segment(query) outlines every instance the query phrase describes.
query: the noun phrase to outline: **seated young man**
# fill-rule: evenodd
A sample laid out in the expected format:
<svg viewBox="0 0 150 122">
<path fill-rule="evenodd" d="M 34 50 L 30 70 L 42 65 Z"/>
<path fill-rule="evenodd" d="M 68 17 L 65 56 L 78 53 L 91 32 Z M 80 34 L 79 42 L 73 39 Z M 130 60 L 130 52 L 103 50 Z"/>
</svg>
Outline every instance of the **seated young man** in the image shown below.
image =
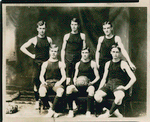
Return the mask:
<svg viewBox="0 0 150 122">
<path fill-rule="evenodd" d="M 80 61 L 76 63 L 75 69 L 75 73 L 73 81 L 74 81 L 74 85 L 71 85 L 67 87 L 66 92 L 68 98 L 69 112 L 68 117 L 72 117 L 74 116 L 72 103 L 74 99 L 75 95 L 74 97 L 73 93 L 77 93 L 82 94 L 83 92 L 86 93 L 86 92 L 88 93 L 87 100 L 87 109 L 86 116 L 89 117 L 91 116 L 91 107 L 94 102 L 94 94 L 95 90 L 94 85 L 99 79 L 99 75 L 98 70 L 96 64 L 96 62 L 90 59 L 89 54 L 90 56 L 90 49 L 88 48 L 83 48 L 81 52 L 81 56 L 82 56 Z M 87 85 L 84 86 L 80 86 L 80 83 L 83 84 L 81 83 L 85 84 L 83 82 L 84 78 L 83 79 L 82 81 L 82 77 L 81 80 L 81 81 L 77 79 L 82 76 L 83 77 L 86 77 L 85 80 L 86 78 L 89 80 L 86 80 L 87 84 Z"/>
<path fill-rule="evenodd" d="M 125 95 L 125 91 L 127 90 L 135 83 L 136 79 L 135 75 L 134 74 L 130 68 L 127 62 L 123 60 L 120 59 L 120 55 L 121 49 L 115 45 L 113 45 L 111 50 L 112 60 L 108 61 L 105 65 L 105 68 L 104 75 L 101 81 L 99 88 L 96 92 L 94 96 L 95 100 L 99 103 L 101 103 L 103 101 L 103 97 L 107 95 L 108 95 L 108 91 L 114 92 L 113 93 L 115 98 L 113 103 L 109 111 L 105 111 L 107 112 L 98 116 L 101 117 L 106 118 L 111 116 L 122 103 L 122 101 Z M 126 73 L 130 78 L 130 80 L 127 84 L 126 78 Z M 107 84 L 106 82 L 106 78 L 108 78 Z"/>
<path fill-rule="evenodd" d="M 57 57 L 58 49 L 59 48 L 55 45 L 52 45 L 50 49 L 50 57 L 47 61 L 43 63 L 41 68 L 40 77 L 41 84 L 39 90 L 39 94 L 41 98 L 43 101 L 43 103 L 47 103 L 48 102 L 46 98 L 47 96 L 47 92 L 51 92 L 49 91 L 52 90 L 57 93 L 56 94 L 56 95 L 53 102 L 52 108 L 50 108 L 48 114 L 45 116 L 50 117 L 51 117 L 55 114 L 56 116 L 57 114 L 55 111 L 55 109 L 62 96 L 64 92 L 64 88 L 63 85 L 62 85 L 66 78 L 65 69 L 65 64 L 59 61 Z"/>
</svg>

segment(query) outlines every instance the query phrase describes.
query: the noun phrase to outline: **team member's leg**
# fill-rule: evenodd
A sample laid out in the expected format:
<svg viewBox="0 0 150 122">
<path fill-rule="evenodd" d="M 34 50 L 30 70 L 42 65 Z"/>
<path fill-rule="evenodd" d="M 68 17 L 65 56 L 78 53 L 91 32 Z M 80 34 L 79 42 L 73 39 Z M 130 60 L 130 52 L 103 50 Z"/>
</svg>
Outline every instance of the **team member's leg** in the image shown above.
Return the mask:
<svg viewBox="0 0 150 122">
<path fill-rule="evenodd" d="M 122 101 L 125 95 L 124 91 L 121 90 L 118 90 L 114 92 L 115 99 L 110 109 L 110 111 L 108 111 L 106 113 L 99 116 L 100 118 L 107 118 L 110 117 L 116 111 L 116 114 L 118 110 L 117 110 L 120 105 L 122 104 Z M 117 111 L 116 110 L 117 110 Z"/>
<path fill-rule="evenodd" d="M 86 117 L 90 117 L 91 115 L 91 108 L 94 104 L 94 93 L 95 89 L 94 86 L 89 86 L 87 90 L 88 94 L 87 101 L 87 108 Z"/>
<path fill-rule="evenodd" d="M 41 63 L 35 63 L 34 61 L 34 80 L 33 78 L 34 86 L 34 93 L 36 102 L 35 105 L 35 109 L 38 109 L 39 107 L 39 95 L 38 91 L 41 83 L 39 79 L 39 76 L 41 68 Z"/>
<path fill-rule="evenodd" d="M 52 117 L 53 115 L 56 117 L 59 115 L 55 112 L 56 108 L 56 107 L 60 101 L 63 95 L 64 91 L 64 89 L 62 85 L 55 87 L 54 85 L 53 89 L 56 93 L 56 95 L 53 102 L 52 108 L 50 108 L 48 114 L 47 115 L 48 117 Z M 54 114 L 55 114 L 56 115 L 54 115 Z"/>
<path fill-rule="evenodd" d="M 43 103 L 43 108 L 47 107 L 48 109 L 50 106 L 48 102 L 47 90 L 47 86 L 46 85 L 42 85 L 41 83 L 39 90 L 39 94 L 40 98 Z"/>
<path fill-rule="evenodd" d="M 73 85 L 71 85 L 66 88 L 66 93 L 67 101 L 69 108 L 69 112 L 68 117 L 73 117 L 74 115 L 73 111 L 73 107 L 72 103 L 73 105 L 74 96 L 71 94 L 74 92 L 78 92 L 77 88 Z"/>
<path fill-rule="evenodd" d="M 98 109 L 99 112 L 101 112 L 103 111 L 104 104 L 103 97 L 104 97 L 107 95 L 107 91 L 103 89 L 104 90 L 100 90 L 96 91 L 95 96 L 94 94 L 95 103 L 96 113 Z"/>
</svg>

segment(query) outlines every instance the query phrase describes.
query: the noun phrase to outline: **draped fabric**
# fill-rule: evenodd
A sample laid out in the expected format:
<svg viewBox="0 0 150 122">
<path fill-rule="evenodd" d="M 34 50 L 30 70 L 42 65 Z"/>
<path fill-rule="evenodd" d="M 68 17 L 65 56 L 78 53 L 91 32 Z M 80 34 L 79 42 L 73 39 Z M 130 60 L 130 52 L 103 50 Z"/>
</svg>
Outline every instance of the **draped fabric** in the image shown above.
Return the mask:
<svg viewBox="0 0 150 122">
<path fill-rule="evenodd" d="M 6 40 L 7 44 L 12 44 L 7 47 L 7 58 L 16 61 L 16 67 L 14 67 L 17 73 L 16 80 L 8 82 L 11 84 L 19 85 L 25 88 L 32 86 L 31 77 L 32 79 L 33 69 L 32 65 L 34 61 L 29 57 L 24 54 L 20 51 L 20 47 L 27 41 L 34 36 L 38 35 L 36 29 L 37 28 L 36 24 L 39 20 L 44 19 L 47 23 L 47 36 L 51 37 L 54 43 L 58 45 L 59 49 L 59 58 L 60 56 L 60 51 L 62 46 L 63 40 L 63 36 L 71 31 L 70 26 L 70 20 L 74 17 L 79 18 L 80 22 L 80 31 L 86 34 L 86 41 L 87 45 L 91 48 L 91 56 L 93 60 L 95 58 L 95 54 L 98 38 L 103 35 L 102 24 L 104 21 L 108 20 L 112 22 L 114 29 L 114 34 L 120 36 L 125 48 L 131 57 L 133 63 L 138 66 L 137 69 L 138 74 L 137 79 L 139 78 L 139 82 L 137 83 L 140 87 L 141 84 L 145 91 L 146 87 L 146 69 L 140 68 L 138 67 L 146 67 L 146 55 L 141 55 L 146 52 L 146 44 L 147 46 L 146 34 L 143 35 L 138 30 L 142 29 L 143 27 L 146 28 L 146 8 L 139 8 L 117 7 L 59 7 L 55 7 L 47 6 L 43 7 L 25 6 L 6 6 L 6 28 L 14 32 L 13 36 Z M 139 41 L 137 37 L 138 34 L 140 34 L 140 43 L 143 45 L 142 50 L 139 45 L 139 48 L 137 45 Z M 34 54 L 34 47 L 32 46 L 27 49 Z M 16 57 L 13 59 L 12 55 L 10 55 L 13 51 Z M 137 59 L 135 52 L 139 54 Z M 8 75 L 12 71 L 8 69 Z M 11 29 L 13 24 L 13 27 L 16 29 Z M 146 29 L 142 32 L 146 33 Z M 9 33 L 5 36 L 9 37 Z M 14 48 L 10 48 L 8 47 L 14 46 Z M 139 59 L 140 58 L 144 60 L 140 60 L 139 63 Z"/>
</svg>

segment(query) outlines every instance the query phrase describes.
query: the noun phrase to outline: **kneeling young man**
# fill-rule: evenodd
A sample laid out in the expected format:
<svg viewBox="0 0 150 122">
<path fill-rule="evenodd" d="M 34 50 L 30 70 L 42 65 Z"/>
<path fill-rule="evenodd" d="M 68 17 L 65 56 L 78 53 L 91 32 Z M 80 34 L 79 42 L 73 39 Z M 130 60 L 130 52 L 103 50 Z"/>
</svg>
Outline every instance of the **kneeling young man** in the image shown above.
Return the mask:
<svg viewBox="0 0 150 122">
<path fill-rule="evenodd" d="M 82 93 L 82 92 L 88 92 L 88 98 L 87 98 L 87 112 L 86 112 L 86 115 L 87 117 L 90 117 L 91 114 L 91 107 L 94 102 L 94 92 L 95 92 L 95 89 L 93 85 L 99 80 L 99 73 L 98 73 L 98 69 L 97 68 L 96 62 L 90 59 L 89 55 L 90 55 L 90 49 L 89 48 L 84 48 L 84 49 L 82 49 L 82 51 L 81 51 L 81 56 L 82 56 L 80 61 L 76 63 L 76 66 L 75 66 L 75 75 L 74 75 L 74 79 L 73 80 L 74 81 L 74 85 L 71 85 L 67 87 L 66 93 L 68 98 L 68 105 L 69 105 L 69 114 L 68 114 L 68 117 L 73 117 L 74 116 L 74 113 L 73 113 L 73 106 L 72 106 L 72 102 L 73 102 L 74 96 L 72 95 L 72 93 Z M 81 78 L 81 81 L 80 80 L 78 80 L 79 77 L 83 77 L 83 80 L 85 80 L 86 81 L 85 84 L 86 84 L 87 81 L 87 85 L 84 86 L 84 83 L 83 82 L 84 82 L 84 81 L 82 81 L 82 78 Z M 80 86 L 80 82 L 81 82 L 81 85 L 83 85 L 83 87 L 82 86 Z M 85 80 L 85 79 L 88 79 L 88 80 Z M 84 79 L 84 78 L 86 78 Z M 83 84 L 82 83 L 83 83 Z"/>
<path fill-rule="evenodd" d="M 135 83 L 136 79 L 135 75 L 134 74 L 127 63 L 127 62 L 120 59 L 120 55 L 121 49 L 118 47 L 114 45 L 113 45 L 111 50 L 112 60 L 109 61 L 105 64 L 105 68 L 104 75 L 101 81 L 99 88 L 96 92 L 94 96 L 95 100 L 99 103 L 101 103 L 103 101 L 103 97 L 105 97 L 109 91 L 113 92 L 113 93 L 115 97 L 114 101 L 110 109 L 111 110 L 106 112 L 106 113 L 99 115 L 99 117 L 106 117 L 106 118 L 111 116 L 117 109 L 122 103 L 122 101 L 125 95 L 125 91 L 127 90 Z M 129 77 L 130 77 L 130 81 L 126 84 L 126 72 Z M 108 82 L 106 84 L 106 78 L 108 78 Z"/>
<path fill-rule="evenodd" d="M 63 85 L 62 85 L 66 78 L 65 68 L 65 64 L 61 62 L 57 59 L 58 47 L 56 45 L 52 45 L 52 47 L 50 49 L 50 57 L 47 61 L 43 63 L 41 68 L 40 77 L 41 84 L 39 90 L 39 94 L 41 98 L 43 101 L 43 103 L 45 103 L 48 101 L 45 101 L 47 96 L 47 94 L 50 90 L 54 90 L 52 91 L 56 92 L 56 95 L 53 102 L 52 108 L 50 108 L 48 114 L 45 116 L 50 117 L 52 117 L 55 113 L 57 116 L 57 113 L 55 111 L 55 107 L 56 107 L 58 102 L 59 102 L 61 97 L 62 97 L 64 90 L 64 89 Z"/>
</svg>

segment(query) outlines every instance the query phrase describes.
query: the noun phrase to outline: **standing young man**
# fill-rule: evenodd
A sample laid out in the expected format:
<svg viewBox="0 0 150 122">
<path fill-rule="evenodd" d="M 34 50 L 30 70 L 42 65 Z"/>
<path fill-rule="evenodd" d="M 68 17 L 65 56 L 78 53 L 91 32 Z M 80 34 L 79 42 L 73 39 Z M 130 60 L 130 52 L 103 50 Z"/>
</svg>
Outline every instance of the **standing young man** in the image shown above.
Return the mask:
<svg viewBox="0 0 150 122">
<path fill-rule="evenodd" d="M 38 109 L 39 107 L 39 103 L 38 98 L 39 100 L 39 95 L 38 91 L 40 84 L 39 76 L 41 68 L 41 64 L 45 61 L 47 61 L 49 58 L 49 49 L 52 43 L 52 39 L 51 38 L 46 36 L 46 22 L 42 20 L 37 23 L 37 29 L 38 35 L 30 39 L 25 43 L 21 46 L 20 50 L 24 53 L 30 57 L 34 60 L 34 69 L 35 67 L 34 76 L 34 80 L 33 78 L 34 86 L 34 90 L 36 103 L 35 104 L 35 109 Z M 35 50 L 35 54 L 33 54 L 27 50 L 28 47 L 32 45 L 33 43 Z"/>
<path fill-rule="evenodd" d="M 73 101 L 75 96 L 71 95 L 75 92 L 76 93 L 82 94 L 84 92 L 88 92 L 87 101 L 87 109 L 86 116 L 89 117 L 91 116 L 91 109 L 92 105 L 94 102 L 94 95 L 95 89 L 94 85 L 99 79 L 99 75 L 97 67 L 96 62 L 90 59 L 89 54 L 90 56 L 90 49 L 88 48 L 84 48 L 86 49 L 82 49 L 81 53 L 81 57 L 82 56 L 80 61 L 76 63 L 75 68 L 75 73 L 73 81 L 74 81 L 74 85 L 71 85 L 67 87 L 66 92 L 68 98 L 69 112 L 68 117 L 72 117 L 74 116 L 72 104 Z M 81 85 L 83 81 L 82 80 L 81 78 L 81 81 L 76 81 L 79 80 L 77 79 L 81 76 L 84 76 L 88 78 L 89 80 L 85 81 L 87 82 L 87 87 L 86 85 L 81 87 L 80 88 L 80 84 L 79 82 L 81 82 Z M 77 85 L 75 84 L 79 84 L 79 86 Z M 79 83 L 75 83 L 77 82 Z"/>
<path fill-rule="evenodd" d="M 103 101 L 103 97 L 106 97 L 104 96 L 109 95 L 109 91 L 113 92 L 113 93 L 115 97 L 114 101 L 110 109 L 110 111 L 108 111 L 105 113 L 99 116 L 100 117 L 106 117 L 106 118 L 111 116 L 122 103 L 122 101 L 125 96 L 125 91 L 127 90 L 135 83 L 136 79 L 135 75 L 134 74 L 130 68 L 127 62 L 123 60 L 121 60 L 119 56 L 120 56 L 121 49 L 115 45 L 114 44 L 111 50 L 112 60 L 108 61 L 105 66 L 105 69 L 104 74 L 99 87 L 94 96 L 95 100 L 99 103 L 101 103 Z M 130 79 L 128 83 L 127 82 L 127 74 L 130 78 Z M 106 80 L 108 77 L 108 81 L 106 84 Z"/>
<path fill-rule="evenodd" d="M 50 47 L 50 57 L 47 61 L 43 63 L 41 68 L 40 77 L 41 84 L 39 89 L 39 93 L 41 98 L 42 101 L 43 99 L 43 103 L 48 103 L 47 99 L 47 95 L 48 91 L 50 93 L 52 89 L 55 93 L 56 91 L 56 95 L 53 102 L 52 108 L 50 108 L 48 114 L 45 116 L 50 117 L 52 117 L 55 113 L 55 116 L 57 116 L 57 112 L 56 114 L 55 109 L 59 101 L 60 101 L 64 91 L 64 89 L 63 85 L 62 85 L 66 78 L 65 68 L 65 64 L 59 61 L 57 57 L 58 49 L 59 48 L 55 45 L 52 45 L 51 49 Z"/>
<path fill-rule="evenodd" d="M 112 57 L 110 53 L 110 52 L 112 45 L 117 45 L 121 48 L 121 52 L 128 62 L 130 67 L 131 67 L 132 70 L 135 70 L 136 68 L 132 62 L 131 61 L 128 54 L 125 49 L 123 45 L 120 37 L 118 36 L 116 36 L 112 33 L 113 29 L 112 24 L 108 21 L 107 21 L 103 23 L 103 31 L 105 35 L 106 36 L 100 36 L 98 40 L 98 43 L 96 51 L 95 60 L 96 58 L 96 63 L 99 69 L 99 72 L 102 79 L 103 76 L 105 63 L 110 60 L 112 59 Z"/>
<path fill-rule="evenodd" d="M 81 52 L 82 48 L 85 48 L 86 46 L 85 39 L 85 35 L 84 33 L 80 33 L 79 30 L 79 20 L 77 18 L 73 18 L 71 21 L 71 25 L 70 23 L 71 28 L 71 32 L 66 34 L 65 35 L 63 39 L 63 43 L 61 53 L 61 58 L 62 62 L 65 62 L 66 66 L 66 77 L 67 75 L 66 84 L 68 85 L 73 77 L 74 73 L 75 66 L 76 62 L 78 62 L 81 58 Z"/>
</svg>

